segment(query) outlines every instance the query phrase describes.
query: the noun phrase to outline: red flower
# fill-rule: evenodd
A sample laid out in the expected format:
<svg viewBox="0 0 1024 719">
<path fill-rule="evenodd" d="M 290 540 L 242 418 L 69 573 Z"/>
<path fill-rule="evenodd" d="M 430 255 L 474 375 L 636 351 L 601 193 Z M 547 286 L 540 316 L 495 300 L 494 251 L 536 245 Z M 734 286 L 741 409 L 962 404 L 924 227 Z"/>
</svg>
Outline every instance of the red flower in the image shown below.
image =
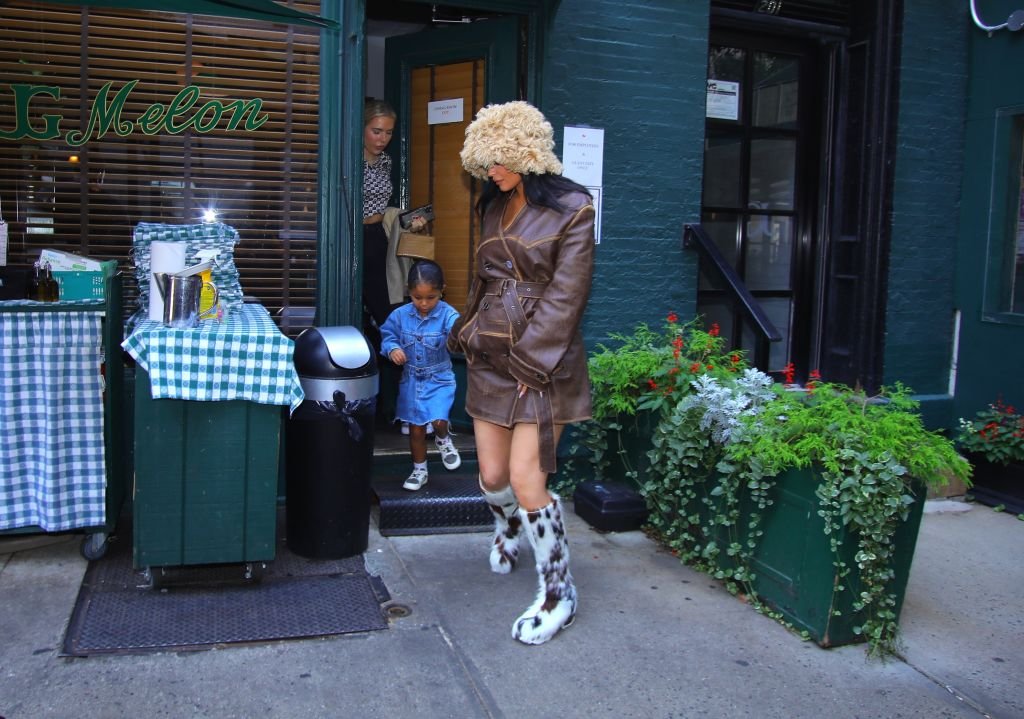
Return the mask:
<svg viewBox="0 0 1024 719">
<path fill-rule="evenodd" d="M 734 353 L 730 356 L 731 363 L 735 365 L 739 363 L 741 358 L 738 354 Z"/>
<path fill-rule="evenodd" d="M 713 323 L 709 331 L 709 335 L 712 337 L 717 337 L 720 333 L 720 328 L 718 323 Z"/>
<path fill-rule="evenodd" d="M 670 323 L 674 323 L 678 322 L 678 317 L 676 313 L 674 312 L 670 312 L 667 316 L 666 320 Z"/>
<path fill-rule="evenodd" d="M 651 390 L 655 390 L 659 387 L 658 386 L 654 379 L 649 379 L 648 382 L 649 387 Z"/>
<path fill-rule="evenodd" d="M 690 370 L 692 373 L 696 373 L 700 371 L 701 367 L 700 363 L 695 362 L 690 366 Z"/>
<path fill-rule="evenodd" d="M 791 362 L 785 366 L 783 371 L 786 384 L 793 384 L 794 382 L 795 368 L 794 364 Z"/>
</svg>

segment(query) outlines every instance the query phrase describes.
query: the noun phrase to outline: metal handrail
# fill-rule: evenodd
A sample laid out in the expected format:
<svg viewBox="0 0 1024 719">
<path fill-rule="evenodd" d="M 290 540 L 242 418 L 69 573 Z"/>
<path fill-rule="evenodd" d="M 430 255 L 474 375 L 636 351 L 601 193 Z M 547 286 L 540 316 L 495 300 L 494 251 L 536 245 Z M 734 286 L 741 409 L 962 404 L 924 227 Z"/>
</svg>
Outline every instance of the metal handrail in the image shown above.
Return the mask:
<svg viewBox="0 0 1024 719">
<path fill-rule="evenodd" d="M 684 224 L 683 247 L 689 249 L 696 249 L 700 254 L 701 258 L 709 261 L 711 272 L 726 285 L 734 305 L 738 305 L 744 316 L 755 329 L 755 348 L 754 365 L 762 369 L 767 369 L 769 354 L 769 343 L 781 341 L 782 335 L 768 317 L 760 303 L 753 297 L 742 280 L 700 224 Z"/>
</svg>

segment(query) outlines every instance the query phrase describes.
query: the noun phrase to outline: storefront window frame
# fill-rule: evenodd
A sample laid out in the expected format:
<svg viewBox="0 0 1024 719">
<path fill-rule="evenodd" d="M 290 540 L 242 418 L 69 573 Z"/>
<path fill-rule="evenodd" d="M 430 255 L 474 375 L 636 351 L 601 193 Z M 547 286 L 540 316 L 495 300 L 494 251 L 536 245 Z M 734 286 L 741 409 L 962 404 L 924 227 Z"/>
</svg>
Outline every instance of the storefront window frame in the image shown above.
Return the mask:
<svg viewBox="0 0 1024 719">
<path fill-rule="evenodd" d="M 1019 217 L 1024 189 L 1024 105 L 1017 105 L 997 109 L 995 115 L 989 207 L 985 247 L 985 263 L 982 305 L 982 321 L 1003 324 L 1024 325 L 1024 313 L 1012 311 Z M 1016 287 L 1017 292 L 1024 293 L 1024 287 Z"/>
</svg>

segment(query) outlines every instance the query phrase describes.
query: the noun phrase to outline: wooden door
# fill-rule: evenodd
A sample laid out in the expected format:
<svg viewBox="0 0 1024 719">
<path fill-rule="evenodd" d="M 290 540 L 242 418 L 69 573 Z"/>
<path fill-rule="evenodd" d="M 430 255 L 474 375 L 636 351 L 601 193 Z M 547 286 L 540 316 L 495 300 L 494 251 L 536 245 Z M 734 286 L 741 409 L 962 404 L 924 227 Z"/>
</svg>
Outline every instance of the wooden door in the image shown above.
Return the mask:
<svg viewBox="0 0 1024 719">
<path fill-rule="evenodd" d="M 481 106 L 516 99 L 519 19 L 512 17 L 490 19 L 465 26 L 442 28 L 388 39 L 386 43 L 386 96 L 398 112 L 395 186 L 399 189 L 399 199 L 406 208 L 432 203 L 436 214 L 432 227 L 436 245 L 436 259 L 445 271 L 447 285 L 446 300 L 460 310 L 465 304 L 472 270 L 471 263 L 479 231 L 477 218 L 473 210 L 479 191 L 479 183 L 462 170 L 460 155 L 465 129 Z M 428 105 L 440 101 L 461 101 L 462 114 L 452 113 L 453 121 L 428 122 Z"/>
</svg>

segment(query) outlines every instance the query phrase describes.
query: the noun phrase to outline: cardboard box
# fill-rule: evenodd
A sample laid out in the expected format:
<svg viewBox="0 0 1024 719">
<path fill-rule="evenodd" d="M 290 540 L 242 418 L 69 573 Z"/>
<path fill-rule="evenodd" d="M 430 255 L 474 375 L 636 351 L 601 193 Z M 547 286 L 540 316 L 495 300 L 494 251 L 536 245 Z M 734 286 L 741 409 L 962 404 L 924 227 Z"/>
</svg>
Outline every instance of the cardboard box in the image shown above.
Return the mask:
<svg viewBox="0 0 1024 719">
<path fill-rule="evenodd" d="M 49 263 L 52 271 L 74 271 L 97 272 L 102 270 L 103 262 L 85 257 L 53 249 L 43 249 L 40 253 L 39 260 L 41 264 Z"/>
<path fill-rule="evenodd" d="M 99 299 L 105 299 L 106 278 L 116 273 L 118 263 L 114 260 L 99 262 L 100 267 L 98 271 L 53 270 L 53 275 L 58 283 L 60 291 L 59 297 L 60 301 L 69 301 Z"/>
</svg>

